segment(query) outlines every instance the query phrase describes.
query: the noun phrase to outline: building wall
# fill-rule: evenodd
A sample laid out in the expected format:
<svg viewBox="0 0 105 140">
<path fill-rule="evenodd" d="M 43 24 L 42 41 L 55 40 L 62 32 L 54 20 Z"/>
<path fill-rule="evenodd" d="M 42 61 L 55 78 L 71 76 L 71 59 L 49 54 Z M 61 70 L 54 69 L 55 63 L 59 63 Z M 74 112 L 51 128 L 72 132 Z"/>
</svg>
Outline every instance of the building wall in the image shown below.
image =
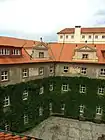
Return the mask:
<svg viewBox="0 0 105 140">
<path fill-rule="evenodd" d="M 100 70 L 101 68 L 105 68 L 105 65 L 99 65 L 95 64 L 97 65 L 93 64 L 77 64 L 63 63 L 58 63 L 56 66 L 56 71 L 55 69 L 56 73 L 56 76 L 71 76 L 69 77 L 76 76 L 82 76 L 86 77 L 95 78 L 105 79 L 105 76 L 100 76 Z M 87 68 L 87 73 L 86 74 L 82 74 L 81 71 L 82 68 Z M 67 73 L 64 72 L 64 66 L 68 66 L 69 68 Z"/>
<path fill-rule="evenodd" d="M 2 82 L 0 78 L 0 85 L 2 86 L 10 84 L 14 84 L 22 82 L 25 82 L 30 80 L 41 79 L 45 77 L 53 76 L 54 73 L 51 74 L 50 71 L 50 66 L 54 66 L 53 65 L 52 63 L 39 63 L 41 64 L 37 63 L 38 64 L 33 63 L 35 64 L 29 64 L 13 65 L 0 65 L 0 73 L 1 75 L 1 71 L 8 70 L 9 74 L 9 79 L 8 81 L 4 81 Z M 22 76 L 22 69 L 28 69 L 28 77 L 24 78 Z M 44 68 L 44 73 L 43 75 L 39 75 L 39 68 L 42 67 Z"/>
</svg>

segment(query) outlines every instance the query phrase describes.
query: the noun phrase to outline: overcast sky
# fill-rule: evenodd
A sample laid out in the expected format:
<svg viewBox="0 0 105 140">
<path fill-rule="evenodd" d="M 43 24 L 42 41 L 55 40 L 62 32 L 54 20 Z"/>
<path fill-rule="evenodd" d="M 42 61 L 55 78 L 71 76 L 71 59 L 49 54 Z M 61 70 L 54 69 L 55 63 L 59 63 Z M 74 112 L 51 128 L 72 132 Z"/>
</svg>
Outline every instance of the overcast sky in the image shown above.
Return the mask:
<svg viewBox="0 0 105 140">
<path fill-rule="evenodd" d="M 87 26 L 101 26 L 105 25 L 105 0 L 0 0 L 0 36 L 11 36 L 23 38 L 32 39 L 38 40 L 41 36 L 46 40 L 51 41 L 51 40 L 55 41 L 56 39 L 56 33 L 62 29 L 68 27 L 73 27 L 76 25 Z"/>
</svg>

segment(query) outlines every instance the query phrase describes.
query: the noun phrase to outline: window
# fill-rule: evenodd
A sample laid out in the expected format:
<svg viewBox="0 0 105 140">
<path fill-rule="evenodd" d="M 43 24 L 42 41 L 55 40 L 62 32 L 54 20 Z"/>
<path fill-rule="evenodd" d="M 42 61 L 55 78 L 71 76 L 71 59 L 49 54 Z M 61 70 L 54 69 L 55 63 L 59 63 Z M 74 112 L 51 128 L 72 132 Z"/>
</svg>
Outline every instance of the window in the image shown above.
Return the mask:
<svg viewBox="0 0 105 140">
<path fill-rule="evenodd" d="M 64 66 L 64 73 L 67 73 L 68 71 L 68 66 Z"/>
<path fill-rule="evenodd" d="M 28 98 L 28 91 L 25 90 L 23 93 L 23 98 L 22 96 L 23 100 L 27 100 Z"/>
<path fill-rule="evenodd" d="M 68 39 L 68 35 L 66 35 L 66 39 Z"/>
<path fill-rule="evenodd" d="M 99 105 L 97 108 L 96 106 L 96 114 L 98 115 L 102 115 L 102 109 Z"/>
<path fill-rule="evenodd" d="M 8 79 L 8 71 L 2 71 L 1 74 L 1 81 L 7 81 Z"/>
<path fill-rule="evenodd" d="M 10 106 L 10 100 L 9 96 L 6 96 L 4 99 L 4 107 Z"/>
<path fill-rule="evenodd" d="M 49 91 L 53 91 L 53 84 L 50 84 L 49 89 Z"/>
<path fill-rule="evenodd" d="M 96 34 L 95 39 L 98 39 L 98 35 L 97 36 Z"/>
<path fill-rule="evenodd" d="M 24 114 L 24 125 L 28 124 L 28 115 Z"/>
<path fill-rule="evenodd" d="M 82 35 L 82 39 L 85 39 L 85 35 Z"/>
<path fill-rule="evenodd" d="M 75 38 L 74 37 L 74 35 L 71 35 L 71 39 Z"/>
<path fill-rule="evenodd" d="M 105 39 L 105 35 L 102 35 L 102 39 Z"/>
<path fill-rule="evenodd" d="M 81 74 L 84 74 L 85 75 L 87 71 L 87 68 L 83 68 L 85 67 L 81 68 Z"/>
<path fill-rule="evenodd" d="M 41 87 L 39 91 L 39 94 L 43 94 L 44 92 L 44 87 Z"/>
<path fill-rule="evenodd" d="M 0 49 L 0 55 L 10 55 L 10 50 L 8 49 Z"/>
<path fill-rule="evenodd" d="M 79 110 L 80 114 L 83 114 L 84 112 L 84 107 L 85 109 L 84 105 L 80 105 L 79 107 L 80 109 Z"/>
<path fill-rule="evenodd" d="M 79 92 L 82 93 L 86 93 L 86 86 L 84 85 L 80 85 L 80 87 Z"/>
<path fill-rule="evenodd" d="M 23 78 L 29 77 L 28 76 L 28 69 L 22 69 L 22 74 Z"/>
<path fill-rule="evenodd" d="M 60 39 L 64 38 L 62 37 L 64 36 L 60 35 Z"/>
<path fill-rule="evenodd" d="M 104 93 L 104 87 L 99 87 L 98 89 L 98 93 L 99 95 L 103 95 Z"/>
<path fill-rule="evenodd" d="M 49 110 L 52 111 L 52 103 L 49 103 Z"/>
<path fill-rule="evenodd" d="M 82 59 L 88 59 L 88 54 L 82 54 Z"/>
<path fill-rule="evenodd" d="M 5 131 L 9 131 L 10 129 L 9 123 L 8 125 L 6 122 L 5 127 Z"/>
<path fill-rule="evenodd" d="M 44 52 L 39 52 L 39 58 L 44 58 Z"/>
<path fill-rule="evenodd" d="M 65 109 L 65 104 L 62 104 L 61 107 L 61 111 L 64 111 Z"/>
<path fill-rule="evenodd" d="M 43 75 L 44 73 L 44 69 L 45 68 L 41 67 L 39 69 L 39 75 Z"/>
<path fill-rule="evenodd" d="M 64 92 L 68 91 L 68 84 L 63 84 L 62 87 L 62 91 L 66 91 Z"/>
<path fill-rule="evenodd" d="M 54 71 L 54 67 L 52 66 L 50 66 L 50 73 L 53 73 Z"/>
<path fill-rule="evenodd" d="M 89 35 L 88 38 L 91 39 L 91 35 Z"/>
<path fill-rule="evenodd" d="M 39 107 L 39 116 L 42 116 L 43 114 L 43 108 L 41 107 Z"/>
<path fill-rule="evenodd" d="M 100 75 L 105 76 L 105 69 L 101 69 L 100 71 Z"/>
<path fill-rule="evenodd" d="M 18 49 L 13 49 L 12 52 L 13 55 L 20 55 L 20 50 Z"/>
</svg>

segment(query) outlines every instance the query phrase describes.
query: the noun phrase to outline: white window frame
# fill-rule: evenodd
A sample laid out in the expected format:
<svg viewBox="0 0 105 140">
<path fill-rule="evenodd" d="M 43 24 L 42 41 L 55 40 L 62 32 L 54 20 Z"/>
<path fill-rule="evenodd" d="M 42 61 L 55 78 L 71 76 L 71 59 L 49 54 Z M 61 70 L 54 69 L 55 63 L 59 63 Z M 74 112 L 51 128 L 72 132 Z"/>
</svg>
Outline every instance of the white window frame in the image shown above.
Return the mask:
<svg viewBox="0 0 105 140">
<path fill-rule="evenodd" d="M 71 35 L 71 39 L 74 39 L 74 35 Z"/>
<path fill-rule="evenodd" d="M 1 71 L 1 81 L 8 81 L 8 71 L 4 70 L 6 71 Z"/>
<path fill-rule="evenodd" d="M 28 76 L 28 69 L 26 68 L 24 69 L 22 69 L 22 74 L 23 78 L 29 77 Z"/>
<path fill-rule="evenodd" d="M 82 93 L 86 93 L 86 86 L 84 85 L 80 85 L 79 92 Z"/>
<path fill-rule="evenodd" d="M 6 123 L 5 126 L 5 131 L 9 131 L 10 129 L 10 125 Z"/>
<path fill-rule="evenodd" d="M 60 39 L 63 39 L 63 35 L 60 35 Z"/>
<path fill-rule="evenodd" d="M 52 111 L 52 103 L 50 101 L 49 106 L 49 110 Z"/>
<path fill-rule="evenodd" d="M 42 87 L 44 86 L 40 87 L 39 91 L 39 95 L 43 94 L 44 92 L 44 87 Z"/>
<path fill-rule="evenodd" d="M 41 105 L 39 108 L 39 116 L 43 116 L 43 107 Z"/>
<path fill-rule="evenodd" d="M 68 68 L 69 70 L 68 66 L 64 66 L 64 70 L 63 71 L 64 73 L 68 73 Z"/>
<path fill-rule="evenodd" d="M 81 104 L 79 107 L 79 111 L 81 115 L 82 114 L 84 113 L 85 106 Z"/>
<path fill-rule="evenodd" d="M 44 75 L 44 69 L 45 68 L 41 67 L 39 69 L 39 75 Z"/>
<path fill-rule="evenodd" d="M 102 109 L 99 105 L 97 108 L 96 106 L 96 115 L 102 115 Z"/>
<path fill-rule="evenodd" d="M 20 49 L 13 49 L 12 51 L 12 55 L 20 55 L 21 53 L 20 54 Z"/>
<path fill-rule="evenodd" d="M 85 39 L 85 35 L 82 35 L 82 39 Z"/>
<path fill-rule="evenodd" d="M 23 119 L 24 117 L 24 125 L 28 124 L 29 120 L 27 113 L 26 115 L 25 113 Z"/>
<path fill-rule="evenodd" d="M 87 73 L 87 68 L 83 67 L 81 69 L 81 74 L 86 75 Z"/>
<path fill-rule="evenodd" d="M 50 72 L 51 74 L 54 73 L 54 66 L 50 66 Z"/>
<path fill-rule="evenodd" d="M 100 95 L 104 95 L 104 91 L 105 91 L 104 87 L 98 87 L 98 94 Z"/>
<path fill-rule="evenodd" d="M 105 35 L 102 35 L 102 39 L 105 39 Z"/>
<path fill-rule="evenodd" d="M 65 109 L 65 104 L 63 104 L 65 103 L 61 104 L 61 111 L 64 111 Z"/>
<path fill-rule="evenodd" d="M 28 98 L 28 91 L 25 90 L 23 93 L 23 100 L 27 100 Z"/>
<path fill-rule="evenodd" d="M 53 84 L 50 84 L 49 87 L 49 91 L 53 91 Z"/>
<path fill-rule="evenodd" d="M 10 49 L 0 49 L 0 55 L 10 55 Z"/>
<path fill-rule="evenodd" d="M 9 96 L 5 96 L 4 100 L 4 104 L 3 107 L 7 107 L 10 106 L 10 97 Z"/>
<path fill-rule="evenodd" d="M 85 60 L 86 58 L 86 61 L 89 57 L 89 54 L 84 54 L 86 53 L 82 54 L 82 59 Z"/>
<path fill-rule="evenodd" d="M 90 35 L 89 34 L 88 39 L 92 39 L 92 36 Z"/>
<path fill-rule="evenodd" d="M 98 35 L 95 35 L 95 39 L 98 39 Z"/>
<path fill-rule="evenodd" d="M 67 92 L 69 89 L 69 85 L 67 84 L 62 84 L 62 90 L 63 92 Z"/>
<path fill-rule="evenodd" d="M 103 68 L 100 69 L 100 74 L 101 76 L 105 76 L 105 69 Z"/>
<path fill-rule="evenodd" d="M 39 58 L 44 58 L 44 52 L 39 52 Z"/>
</svg>

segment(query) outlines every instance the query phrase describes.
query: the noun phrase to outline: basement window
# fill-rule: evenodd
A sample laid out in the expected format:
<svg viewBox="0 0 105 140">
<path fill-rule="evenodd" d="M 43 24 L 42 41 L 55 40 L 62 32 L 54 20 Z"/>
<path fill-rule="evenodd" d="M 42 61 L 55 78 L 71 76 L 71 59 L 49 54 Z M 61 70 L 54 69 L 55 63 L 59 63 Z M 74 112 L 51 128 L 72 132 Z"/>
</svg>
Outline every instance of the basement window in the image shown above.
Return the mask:
<svg viewBox="0 0 105 140">
<path fill-rule="evenodd" d="M 102 109 L 99 105 L 97 108 L 96 106 L 96 114 L 98 115 L 102 115 Z"/>
<path fill-rule="evenodd" d="M 83 115 L 84 111 L 85 106 L 83 105 L 81 105 L 79 106 L 80 110 L 79 111 L 81 115 L 82 113 Z"/>
<path fill-rule="evenodd" d="M 8 96 L 7 95 L 4 99 L 4 107 L 10 106 L 10 97 Z"/>
<path fill-rule="evenodd" d="M 67 84 L 63 84 L 62 87 L 62 91 L 67 92 L 69 87 L 69 85 Z"/>
<path fill-rule="evenodd" d="M 82 93 L 86 93 L 86 86 L 84 85 L 80 85 L 80 87 L 79 92 Z"/>
</svg>

